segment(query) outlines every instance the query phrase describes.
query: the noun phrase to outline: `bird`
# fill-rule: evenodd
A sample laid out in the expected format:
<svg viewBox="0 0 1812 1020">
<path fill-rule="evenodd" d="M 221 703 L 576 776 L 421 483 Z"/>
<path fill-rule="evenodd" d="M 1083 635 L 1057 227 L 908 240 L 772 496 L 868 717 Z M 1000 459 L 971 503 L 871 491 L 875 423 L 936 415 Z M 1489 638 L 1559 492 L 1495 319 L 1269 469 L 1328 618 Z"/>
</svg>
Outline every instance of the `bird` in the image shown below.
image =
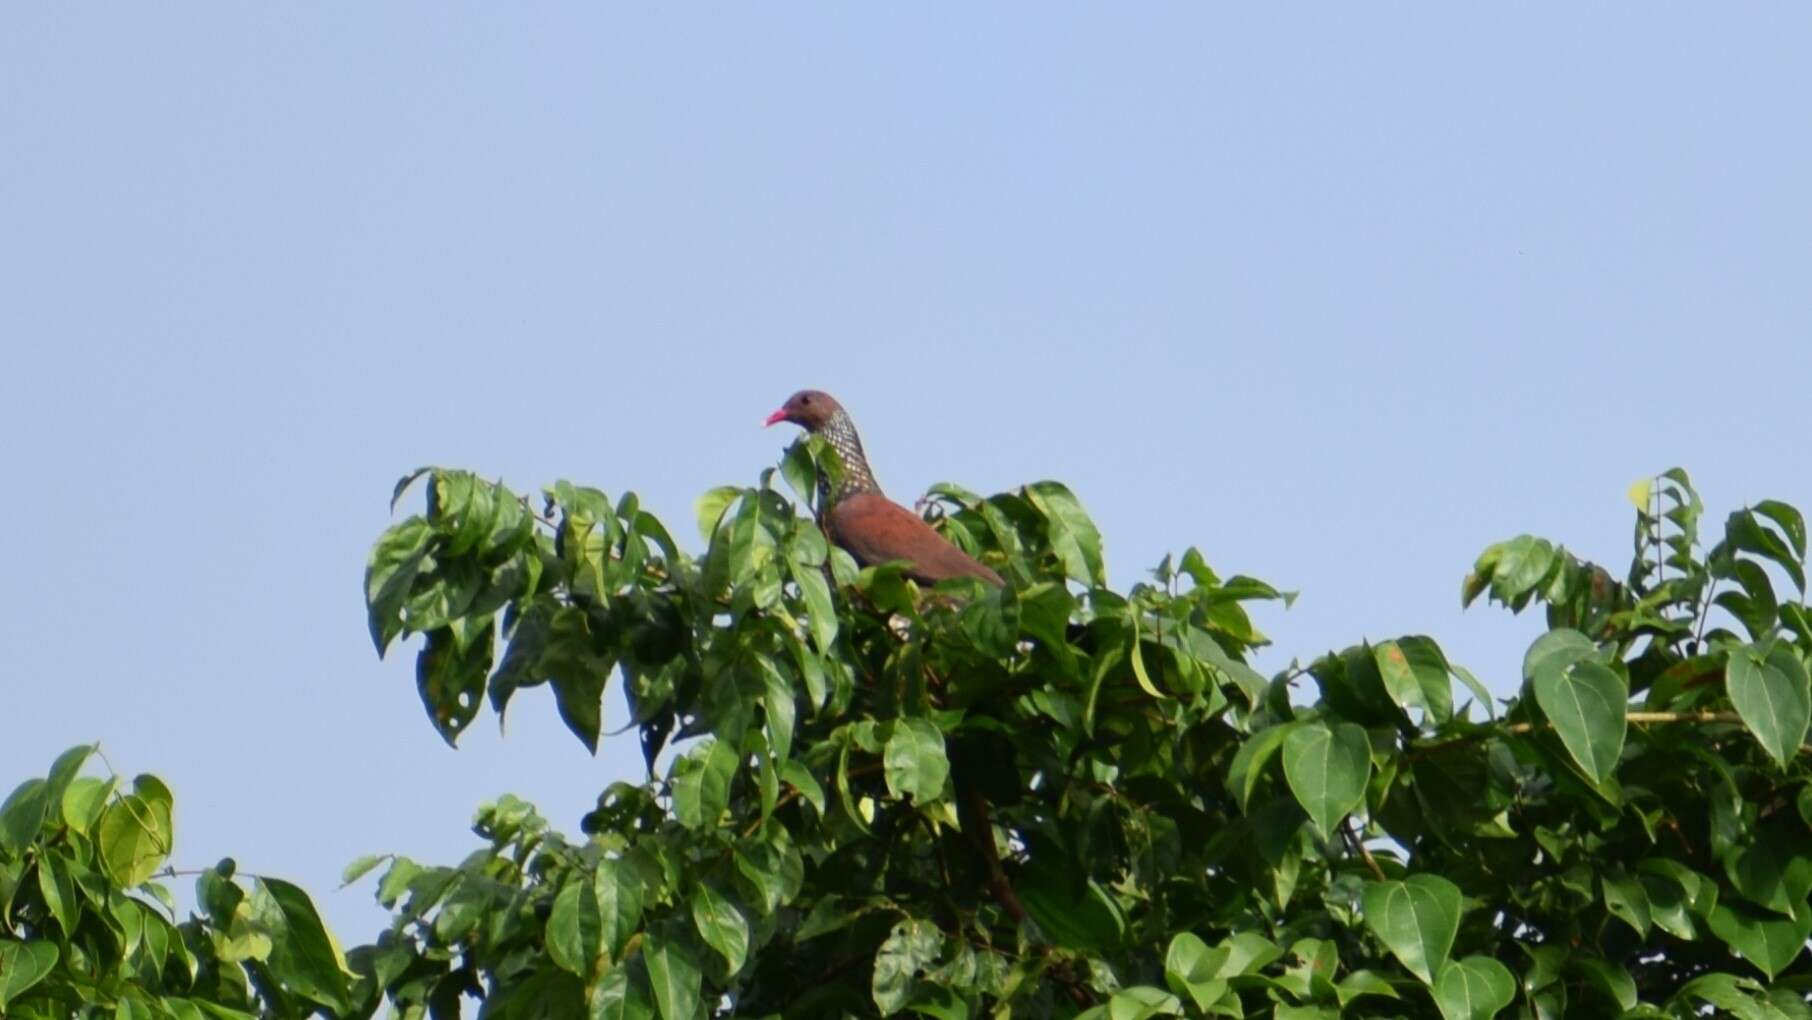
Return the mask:
<svg viewBox="0 0 1812 1020">
<path fill-rule="evenodd" d="M 786 421 L 824 438 L 837 452 L 843 464 L 843 477 L 833 492 L 821 475 L 818 481 L 821 519 L 831 539 L 864 567 L 902 560 L 908 565 L 904 575 L 925 584 L 957 577 L 971 577 L 997 587 L 1004 583 L 1000 575 L 953 545 L 915 513 L 885 497 L 868 464 L 858 432 L 848 412 L 826 392 L 807 389 L 795 393 L 765 420 L 768 427 Z"/>
</svg>

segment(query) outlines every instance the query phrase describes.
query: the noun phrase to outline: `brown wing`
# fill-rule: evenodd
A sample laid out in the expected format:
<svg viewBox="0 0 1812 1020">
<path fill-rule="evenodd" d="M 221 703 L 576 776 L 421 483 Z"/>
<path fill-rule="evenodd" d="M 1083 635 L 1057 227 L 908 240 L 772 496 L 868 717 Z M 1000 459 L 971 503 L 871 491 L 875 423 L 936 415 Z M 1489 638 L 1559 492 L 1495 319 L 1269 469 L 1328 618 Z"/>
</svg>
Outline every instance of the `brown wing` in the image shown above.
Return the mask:
<svg viewBox="0 0 1812 1020">
<path fill-rule="evenodd" d="M 917 515 L 877 493 L 862 493 L 839 500 L 827 517 L 831 538 L 865 567 L 903 559 L 912 565 L 909 576 L 924 583 L 960 576 L 974 577 L 997 586 L 1003 583 L 999 575 L 960 550 L 937 533 Z"/>
</svg>

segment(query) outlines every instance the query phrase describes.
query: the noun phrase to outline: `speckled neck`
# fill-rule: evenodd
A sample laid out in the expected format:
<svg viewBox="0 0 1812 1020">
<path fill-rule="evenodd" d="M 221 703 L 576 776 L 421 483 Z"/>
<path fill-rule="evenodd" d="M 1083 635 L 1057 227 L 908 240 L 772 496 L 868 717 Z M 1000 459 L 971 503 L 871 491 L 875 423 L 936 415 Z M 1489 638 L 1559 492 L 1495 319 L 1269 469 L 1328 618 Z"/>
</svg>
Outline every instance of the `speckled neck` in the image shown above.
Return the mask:
<svg viewBox="0 0 1812 1020">
<path fill-rule="evenodd" d="M 827 507 L 836 501 L 857 494 L 870 492 L 879 493 L 880 488 L 868 464 L 858 432 L 847 412 L 839 409 L 818 431 L 838 453 L 843 465 L 843 477 L 834 494 L 828 492 L 828 486 L 823 476 L 819 477 L 819 498 L 822 506 Z"/>
</svg>

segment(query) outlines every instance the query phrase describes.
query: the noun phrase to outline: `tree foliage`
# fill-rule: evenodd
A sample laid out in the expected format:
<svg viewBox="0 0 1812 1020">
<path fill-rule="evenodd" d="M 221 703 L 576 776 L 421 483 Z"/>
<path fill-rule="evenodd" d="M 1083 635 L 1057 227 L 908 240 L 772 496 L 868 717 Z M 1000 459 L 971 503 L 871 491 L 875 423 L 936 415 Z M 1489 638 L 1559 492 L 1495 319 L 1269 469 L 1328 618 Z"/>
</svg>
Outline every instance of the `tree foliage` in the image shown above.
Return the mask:
<svg viewBox="0 0 1812 1020">
<path fill-rule="evenodd" d="M 1342 1017 L 1807 1017 L 1812 977 L 1812 791 L 1802 750 L 1812 710 L 1805 523 L 1794 508 L 1770 500 L 1730 514 L 1718 539 L 1701 538 L 1702 503 L 1682 471 L 1636 486 L 1632 566 L 1621 578 L 1549 541 L 1525 535 L 1488 547 L 1462 584 L 1462 598 L 1544 610 L 1548 627 L 1523 657 L 1518 695 L 1495 705 L 1482 684 L 1422 634 L 1364 642 L 1265 677 L 1248 663 L 1264 643 L 1247 605 L 1288 596 L 1255 578 L 1221 576 L 1192 548 L 1125 593 L 1108 588 L 1100 536 L 1072 492 L 1052 481 L 985 498 L 950 485 L 933 489 L 926 512 L 944 534 L 1008 578 L 1000 590 L 962 579 L 922 591 L 891 565 L 861 569 L 824 539 L 809 510 L 823 447 L 802 442 L 754 487 L 714 489 L 697 503 L 704 554 L 692 558 L 637 501 L 560 481 L 534 501 L 461 470 L 424 470 L 427 509 L 385 531 L 370 555 L 365 592 L 377 651 L 420 634 L 415 676 L 430 723 L 452 743 L 488 704 L 500 719 L 522 690 L 545 686 L 572 734 L 595 750 L 610 686 L 621 688 L 650 773 L 646 782 L 611 784 L 569 838 L 511 797 L 480 809 L 481 848 L 455 867 L 380 857 L 354 863 L 348 881 L 373 871 L 393 924 L 375 943 L 340 954 L 295 886 L 234 876 L 229 862 L 200 876 L 197 913 L 179 924 L 155 881 L 169 850 L 169 794 L 159 782 L 76 778 L 87 749 L 71 753 L 0 808 L 0 1013 L 61 1017 L 84 1007 L 142 1016 L 457 1015 L 460 1001 L 494 1018 L 896 1015 Z"/>
</svg>

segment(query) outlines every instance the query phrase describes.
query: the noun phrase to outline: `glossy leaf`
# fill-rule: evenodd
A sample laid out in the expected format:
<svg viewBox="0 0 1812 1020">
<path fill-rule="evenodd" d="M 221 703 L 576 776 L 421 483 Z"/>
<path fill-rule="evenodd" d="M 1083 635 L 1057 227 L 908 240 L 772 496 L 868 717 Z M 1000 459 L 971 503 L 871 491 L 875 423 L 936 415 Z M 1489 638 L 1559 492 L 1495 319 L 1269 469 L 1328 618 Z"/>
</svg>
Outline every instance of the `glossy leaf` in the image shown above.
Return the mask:
<svg viewBox="0 0 1812 1020">
<path fill-rule="evenodd" d="M 1721 903 L 1709 913 L 1708 924 L 1713 933 L 1739 955 L 1772 979 L 1796 959 L 1805 948 L 1808 936 L 1812 934 L 1812 910 L 1803 902 L 1797 905 L 1795 916 L 1786 918 L 1742 903 Z"/>
<path fill-rule="evenodd" d="M 46 977 L 59 960 L 60 952 L 56 944 L 46 940 L 33 940 L 21 942 L 0 939 L 0 1010 L 4 1008 Z"/>
<path fill-rule="evenodd" d="M 1463 898 L 1458 886 L 1436 875 L 1416 874 L 1403 881 L 1370 882 L 1363 892 L 1363 911 L 1366 925 L 1402 964 L 1425 983 L 1433 985 L 1436 974 L 1446 962 L 1459 926 Z"/>
<path fill-rule="evenodd" d="M 1093 523 L 1069 489 L 1058 482 L 1044 481 L 1027 486 L 1024 491 L 1027 499 L 1044 516 L 1049 541 L 1068 577 L 1085 584 L 1101 584 L 1105 578 L 1101 538 Z"/>
<path fill-rule="evenodd" d="M 1283 742 L 1284 769 L 1291 790 L 1324 838 L 1331 837 L 1342 818 L 1362 803 L 1370 773 L 1370 745 L 1364 729 L 1352 723 L 1341 723 L 1332 728 L 1318 721 L 1293 729 Z"/>
<path fill-rule="evenodd" d="M 724 741 L 712 740 L 675 760 L 672 781 L 675 816 L 682 824 L 693 829 L 713 825 L 728 805 L 729 791 L 739 761 L 735 750 Z"/>
<path fill-rule="evenodd" d="M 1493 958 L 1477 955 L 1447 962 L 1441 969 L 1433 990 L 1435 1000 L 1446 1020 L 1489 1020 L 1514 1001 L 1516 986 L 1514 975 L 1500 962 Z"/>
<path fill-rule="evenodd" d="M 348 975 L 338 949 L 329 935 L 311 899 L 296 885 L 274 878 L 259 878 L 259 885 L 275 904 L 282 918 L 282 937 L 275 939 L 269 964 L 286 982 L 313 1001 L 337 1010 L 344 1010 L 348 991 Z"/>
<path fill-rule="evenodd" d="M 1202 940 L 1192 932 L 1182 932 L 1173 937 L 1166 954 L 1165 969 L 1167 983 L 1178 995 L 1187 995 L 1199 1009 L 1205 1010 L 1224 996 L 1228 989 L 1227 982 L 1218 977 L 1219 969 L 1228 954 L 1210 950 Z"/>
<path fill-rule="evenodd" d="M 723 958 L 729 972 L 733 973 L 741 969 L 749 951 L 750 943 L 749 925 L 736 905 L 724 892 L 711 883 L 701 883 L 694 886 L 691 902 L 692 918 L 699 934 L 707 944 Z"/>
<path fill-rule="evenodd" d="M 1287 738 L 1305 723 L 1286 723 L 1260 730 L 1243 741 L 1229 766 L 1226 784 L 1242 811 L 1248 810 L 1249 803 L 1268 763 L 1284 745 Z"/>
<path fill-rule="evenodd" d="M 669 927 L 648 931 L 643 947 L 643 954 L 655 1002 L 664 1020 L 692 1020 L 700 1005 L 701 985 L 701 971 L 692 950 L 685 939 Z"/>
</svg>

